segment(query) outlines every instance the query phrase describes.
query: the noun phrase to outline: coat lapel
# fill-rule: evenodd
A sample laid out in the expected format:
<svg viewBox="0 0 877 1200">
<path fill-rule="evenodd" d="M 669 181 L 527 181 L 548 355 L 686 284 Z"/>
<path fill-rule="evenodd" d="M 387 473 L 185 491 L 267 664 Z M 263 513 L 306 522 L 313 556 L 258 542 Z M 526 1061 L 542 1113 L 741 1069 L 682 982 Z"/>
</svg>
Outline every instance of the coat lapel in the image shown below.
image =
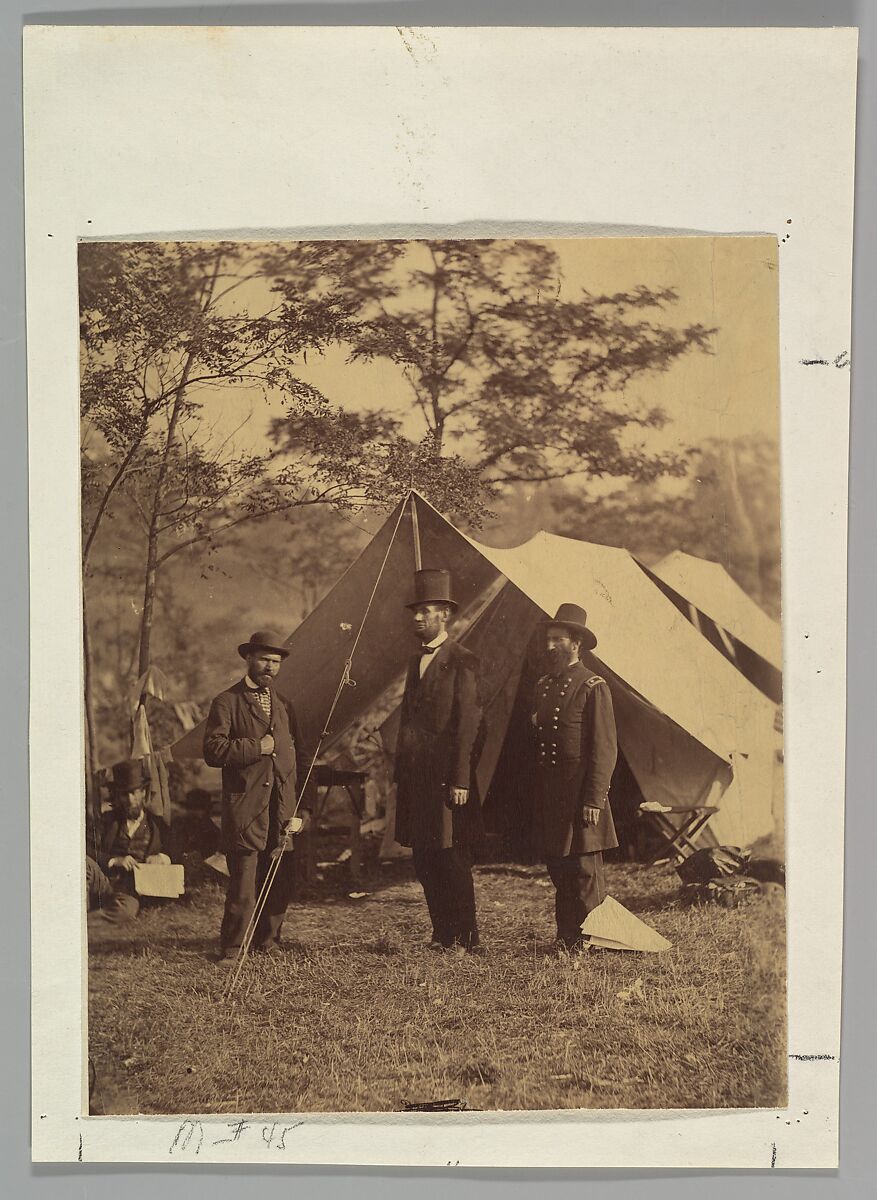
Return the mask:
<svg viewBox="0 0 877 1200">
<path fill-rule="evenodd" d="M 243 701 L 255 719 L 266 727 L 269 725 L 269 720 L 261 705 L 256 697 L 254 692 L 242 681 L 240 685 Z M 272 691 L 271 697 L 272 701 L 272 714 L 274 711 L 273 707 L 276 702 L 276 696 Z"/>
</svg>

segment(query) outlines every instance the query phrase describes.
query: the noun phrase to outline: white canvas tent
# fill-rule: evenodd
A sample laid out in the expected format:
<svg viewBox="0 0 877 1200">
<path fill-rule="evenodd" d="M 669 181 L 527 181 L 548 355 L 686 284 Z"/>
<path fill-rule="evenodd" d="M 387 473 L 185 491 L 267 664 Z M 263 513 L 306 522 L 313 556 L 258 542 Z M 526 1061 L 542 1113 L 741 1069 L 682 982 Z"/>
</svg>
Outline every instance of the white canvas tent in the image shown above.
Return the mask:
<svg viewBox="0 0 877 1200">
<path fill-rule="evenodd" d="M 782 670 L 782 647 L 781 628 L 736 582 L 720 563 L 700 558 L 677 550 L 667 555 L 651 568 L 652 572 L 669 585 L 738 640 L 748 646 L 778 670 Z"/>
<path fill-rule="evenodd" d="M 353 687 L 345 687 L 322 747 L 327 757 L 346 729 L 399 687 L 412 646 L 410 619 L 404 605 L 410 596 L 415 537 L 419 541 L 423 565 L 450 569 L 459 606 L 455 634 L 481 658 L 487 734 L 478 769 L 480 791 L 486 797 L 509 744 L 510 722 L 517 707 L 529 702 L 521 678 L 538 625 L 565 600 L 584 605 L 599 642 L 586 664 L 607 677 L 613 696 L 621 749 L 643 798 L 667 804 L 717 804 L 720 810 L 711 823 L 711 835 L 723 842 L 746 846 L 773 829 L 773 704 L 698 633 L 627 551 L 541 533 L 512 550 L 487 547 L 461 533 L 415 492 L 396 510 L 325 598 L 291 635 L 278 683 L 296 705 L 306 742 L 316 744 L 375 581 L 380 576 L 352 665 Z M 202 726 L 174 745 L 175 758 L 201 757 Z M 393 721 L 382 721 L 384 735 L 392 740 Z"/>
<path fill-rule="evenodd" d="M 782 645 L 781 628 L 736 582 L 720 563 L 700 558 L 675 550 L 647 570 L 695 626 L 761 690 L 779 705 L 782 699 Z"/>
</svg>

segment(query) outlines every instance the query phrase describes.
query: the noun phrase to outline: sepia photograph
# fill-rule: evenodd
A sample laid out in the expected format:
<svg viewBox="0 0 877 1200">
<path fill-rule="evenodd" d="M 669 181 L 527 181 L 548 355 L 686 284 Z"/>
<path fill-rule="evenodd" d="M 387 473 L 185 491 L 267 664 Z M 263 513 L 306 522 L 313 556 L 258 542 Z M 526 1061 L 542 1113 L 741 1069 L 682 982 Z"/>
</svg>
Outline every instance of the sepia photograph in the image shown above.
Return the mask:
<svg viewBox="0 0 877 1200">
<path fill-rule="evenodd" d="M 778 244 L 768 236 L 637 236 L 542 240 L 82 241 L 79 246 L 85 900 L 87 943 L 87 1111 L 90 1115 L 768 1108 L 786 1104 L 786 991 L 780 524 Z"/>
</svg>

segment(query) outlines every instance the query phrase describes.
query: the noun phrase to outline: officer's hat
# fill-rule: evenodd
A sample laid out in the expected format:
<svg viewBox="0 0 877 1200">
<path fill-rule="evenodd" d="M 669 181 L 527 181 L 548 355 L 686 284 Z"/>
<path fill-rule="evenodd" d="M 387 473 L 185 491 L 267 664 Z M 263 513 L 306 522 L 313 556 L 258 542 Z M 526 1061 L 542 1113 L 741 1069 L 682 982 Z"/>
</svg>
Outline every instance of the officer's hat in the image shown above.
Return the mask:
<svg viewBox="0 0 877 1200">
<path fill-rule="evenodd" d="M 433 603 L 447 605 L 454 609 L 458 606 L 451 594 L 451 579 L 450 572 L 445 569 L 426 568 L 416 571 L 414 577 L 414 597 L 406 603 L 406 608 L 413 609 L 422 604 Z"/>
<path fill-rule="evenodd" d="M 576 638 L 581 638 L 582 650 L 591 650 L 597 645 L 597 639 L 593 632 L 587 627 L 587 612 L 579 606 L 571 603 L 565 603 L 560 605 L 554 618 L 547 618 L 543 621 L 543 625 L 558 625 L 572 632 Z"/>
</svg>

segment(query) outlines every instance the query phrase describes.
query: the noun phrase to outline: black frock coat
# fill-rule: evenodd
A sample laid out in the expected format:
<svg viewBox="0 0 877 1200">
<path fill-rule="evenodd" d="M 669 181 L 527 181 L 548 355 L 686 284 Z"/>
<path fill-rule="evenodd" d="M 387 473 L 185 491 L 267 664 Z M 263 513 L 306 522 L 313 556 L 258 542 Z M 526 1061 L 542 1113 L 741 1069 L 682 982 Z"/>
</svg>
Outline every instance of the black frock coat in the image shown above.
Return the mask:
<svg viewBox="0 0 877 1200">
<path fill-rule="evenodd" d="M 449 637 L 436 651 L 421 680 L 419 673 L 420 654 L 411 657 L 401 707 L 395 766 L 396 798 L 395 837 L 399 844 L 440 850 L 471 843 L 481 829 L 481 817 L 474 772 L 483 742 L 482 714 L 477 657 Z M 453 787 L 469 789 L 467 805 L 453 807 L 450 794 Z"/>
<path fill-rule="evenodd" d="M 548 857 L 590 853 L 616 847 L 618 843 L 608 799 L 608 792 L 617 756 L 617 737 L 611 696 L 607 682 L 577 662 L 556 676 L 546 675 L 537 682 L 532 720 L 535 732 L 537 835 L 541 835 L 543 853 Z M 599 808 L 600 816 L 596 825 L 586 825 L 582 816 L 585 807 Z"/>
</svg>

